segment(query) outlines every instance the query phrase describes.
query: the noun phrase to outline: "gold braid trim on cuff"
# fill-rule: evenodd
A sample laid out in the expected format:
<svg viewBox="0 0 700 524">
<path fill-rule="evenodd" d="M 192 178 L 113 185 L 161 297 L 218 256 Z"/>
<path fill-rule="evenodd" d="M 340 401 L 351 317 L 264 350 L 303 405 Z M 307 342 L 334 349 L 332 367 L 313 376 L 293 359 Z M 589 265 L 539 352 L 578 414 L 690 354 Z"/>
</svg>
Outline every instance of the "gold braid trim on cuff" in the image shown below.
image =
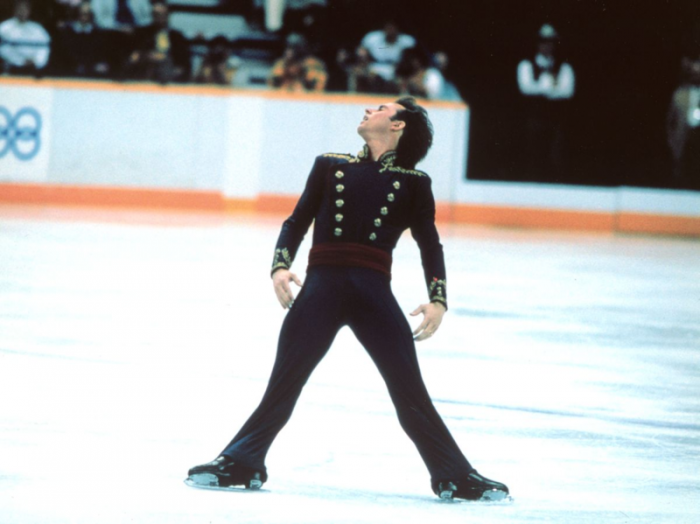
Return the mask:
<svg viewBox="0 0 700 524">
<path fill-rule="evenodd" d="M 287 248 L 276 248 L 272 266 L 271 271 L 271 275 L 278 269 L 284 268 L 289 270 L 292 264 L 292 259 Z"/>
<path fill-rule="evenodd" d="M 289 266 L 283 262 L 279 262 L 275 264 L 274 264 L 271 269 L 271 274 L 272 274 L 278 269 L 282 269 L 282 268 L 286 269 L 290 269 L 290 266 Z"/>
</svg>

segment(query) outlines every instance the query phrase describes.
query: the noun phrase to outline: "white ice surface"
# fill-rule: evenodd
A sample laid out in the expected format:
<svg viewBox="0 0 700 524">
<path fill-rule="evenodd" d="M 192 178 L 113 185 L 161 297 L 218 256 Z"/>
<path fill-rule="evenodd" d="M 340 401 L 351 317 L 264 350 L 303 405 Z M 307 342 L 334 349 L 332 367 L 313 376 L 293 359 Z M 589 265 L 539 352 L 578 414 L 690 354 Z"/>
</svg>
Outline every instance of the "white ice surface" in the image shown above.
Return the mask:
<svg viewBox="0 0 700 524">
<path fill-rule="evenodd" d="M 551 522 L 572 523 L 700 523 L 700 242 L 694 240 L 442 227 L 447 258 L 450 310 L 437 336 L 418 345 L 423 374 L 435 403 L 466 455 L 482 474 L 509 484 L 514 500 L 507 503 L 444 503 L 432 495 L 426 471 L 413 445 L 402 432 L 379 374 L 349 331 L 344 330 L 309 382 L 291 419 L 267 455 L 270 479 L 261 492 L 225 493 L 190 489 L 182 483 L 190 466 L 214 459 L 259 402 L 272 364 L 279 326 L 284 316 L 272 293 L 268 269 L 280 219 L 0 207 L 0 524 L 437 523 Z M 407 313 L 426 300 L 417 250 L 408 236 L 395 252 L 393 290 Z M 304 273 L 308 239 L 294 269 Z"/>
</svg>

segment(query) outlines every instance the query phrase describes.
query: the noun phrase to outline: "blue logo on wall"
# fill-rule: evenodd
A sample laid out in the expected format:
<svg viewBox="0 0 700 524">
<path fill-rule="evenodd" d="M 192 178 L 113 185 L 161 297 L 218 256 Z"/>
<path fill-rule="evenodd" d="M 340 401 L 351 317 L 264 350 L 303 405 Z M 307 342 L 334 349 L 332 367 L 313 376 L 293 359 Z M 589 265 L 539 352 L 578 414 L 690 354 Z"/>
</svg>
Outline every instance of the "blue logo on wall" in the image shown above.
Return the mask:
<svg viewBox="0 0 700 524">
<path fill-rule="evenodd" d="M 21 109 L 14 115 L 4 106 L 0 106 L 0 160 L 11 153 L 18 159 L 22 161 L 28 161 L 37 156 L 41 147 L 41 139 L 42 119 L 40 113 L 32 107 L 25 107 Z"/>
</svg>

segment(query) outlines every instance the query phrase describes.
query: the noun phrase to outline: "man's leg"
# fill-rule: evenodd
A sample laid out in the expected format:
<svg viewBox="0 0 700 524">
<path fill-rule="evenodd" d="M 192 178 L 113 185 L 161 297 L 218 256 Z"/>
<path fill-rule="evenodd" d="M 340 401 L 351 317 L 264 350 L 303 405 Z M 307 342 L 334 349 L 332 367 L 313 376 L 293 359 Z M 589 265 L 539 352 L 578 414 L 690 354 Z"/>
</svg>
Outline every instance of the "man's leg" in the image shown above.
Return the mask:
<svg viewBox="0 0 700 524">
<path fill-rule="evenodd" d="M 289 419 L 304 386 L 312 372 L 327 352 L 342 324 L 342 301 L 339 288 L 342 282 L 333 278 L 324 278 L 324 269 L 319 268 L 309 274 L 302 290 L 285 318 L 280 334 L 276 359 L 266 391 L 259 406 L 222 453 L 238 463 L 265 472 L 265 457 L 275 437 Z"/>
<path fill-rule="evenodd" d="M 355 295 L 360 300 L 353 305 L 349 325 L 359 340 L 366 349 L 381 373 L 397 411 L 400 424 L 416 446 L 433 478 L 454 478 L 467 475 L 473 469 L 460 450 L 432 403 L 421 376 L 411 329 L 392 293 L 387 279 L 378 273 L 368 270 Z"/>
<path fill-rule="evenodd" d="M 467 461 L 434 407 L 423 382 L 418 363 L 411 330 L 390 289 L 388 280 L 377 272 L 371 272 L 354 279 L 355 287 L 353 310 L 349 324 L 374 361 L 386 383 L 402 427 L 415 444 L 431 475 L 431 486 L 434 492 L 442 498 L 460 498 L 472 500 L 500 500 L 508 495 L 508 489 L 504 484 L 482 477 Z"/>
</svg>

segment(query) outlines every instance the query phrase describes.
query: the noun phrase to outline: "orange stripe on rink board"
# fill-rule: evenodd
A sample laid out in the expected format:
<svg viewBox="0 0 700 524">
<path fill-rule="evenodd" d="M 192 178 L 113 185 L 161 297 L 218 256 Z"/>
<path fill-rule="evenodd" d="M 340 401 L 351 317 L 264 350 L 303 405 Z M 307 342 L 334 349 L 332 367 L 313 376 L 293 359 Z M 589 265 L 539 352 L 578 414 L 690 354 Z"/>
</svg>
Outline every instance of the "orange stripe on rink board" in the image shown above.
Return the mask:
<svg viewBox="0 0 700 524">
<path fill-rule="evenodd" d="M 62 205 L 76 205 L 118 207 L 198 210 L 207 211 L 222 211 L 228 208 L 221 194 L 216 192 L 181 190 L 166 190 L 131 188 L 101 187 L 83 187 L 56 185 L 28 184 L 0 184 L 0 202 L 15 203 Z"/>
<path fill-rule="evenodd" d="M 452 207 L 452 221 L 458 223 L 501 226 L 594 231 L 613 231 L 615 227 L 615 215 L 611 213 L 537 209 L 531 208 L 517 208 L 494 206 L 482 206 L 458 204 Z"/>
<path fill-rule="evenodd" d="M 224 201 L 225 211 L 229 213 L 251 213 L 257 211 L 257 203 L 255 199 L 236 199 L 227 197 Z"/>
<path fill-rule="evenodd" d="M 291 215 L 299 195 L 260 194 L 257 199 L 238 199 L 225 197 L 218 192 L 208 191 L 103 187 L 81 187 L 58 185 L 0 183 L 0 204 L 26 204 L 133 208 L 170 210 L 223 212 L 235 213 L 239 212 L 284 215 Z M 700 217 L 660 215 L 639 213 L 610 213 L 456 204 L 437 202 L 436 219 L 441 222 L 510 227 L 611 232 L 617 231 L 635 233 L 693 236 L 700 237 Z"/>
<path fill-rule="evenodd" d="M 256 208 L 258 212 L 275 214 L 290 215 L 300 197 L 296 195 L 260 194 L 257 200 L 257 204 Z"/>
<path fill-rule="evenodd" d="M 618 230 L 625 232 L 662 234 L 692 236 L 700 236 L 700 217 L 678 216 L 658 215 L 638 213 L 623 213 L 618 216 Z"/>
</svg>

